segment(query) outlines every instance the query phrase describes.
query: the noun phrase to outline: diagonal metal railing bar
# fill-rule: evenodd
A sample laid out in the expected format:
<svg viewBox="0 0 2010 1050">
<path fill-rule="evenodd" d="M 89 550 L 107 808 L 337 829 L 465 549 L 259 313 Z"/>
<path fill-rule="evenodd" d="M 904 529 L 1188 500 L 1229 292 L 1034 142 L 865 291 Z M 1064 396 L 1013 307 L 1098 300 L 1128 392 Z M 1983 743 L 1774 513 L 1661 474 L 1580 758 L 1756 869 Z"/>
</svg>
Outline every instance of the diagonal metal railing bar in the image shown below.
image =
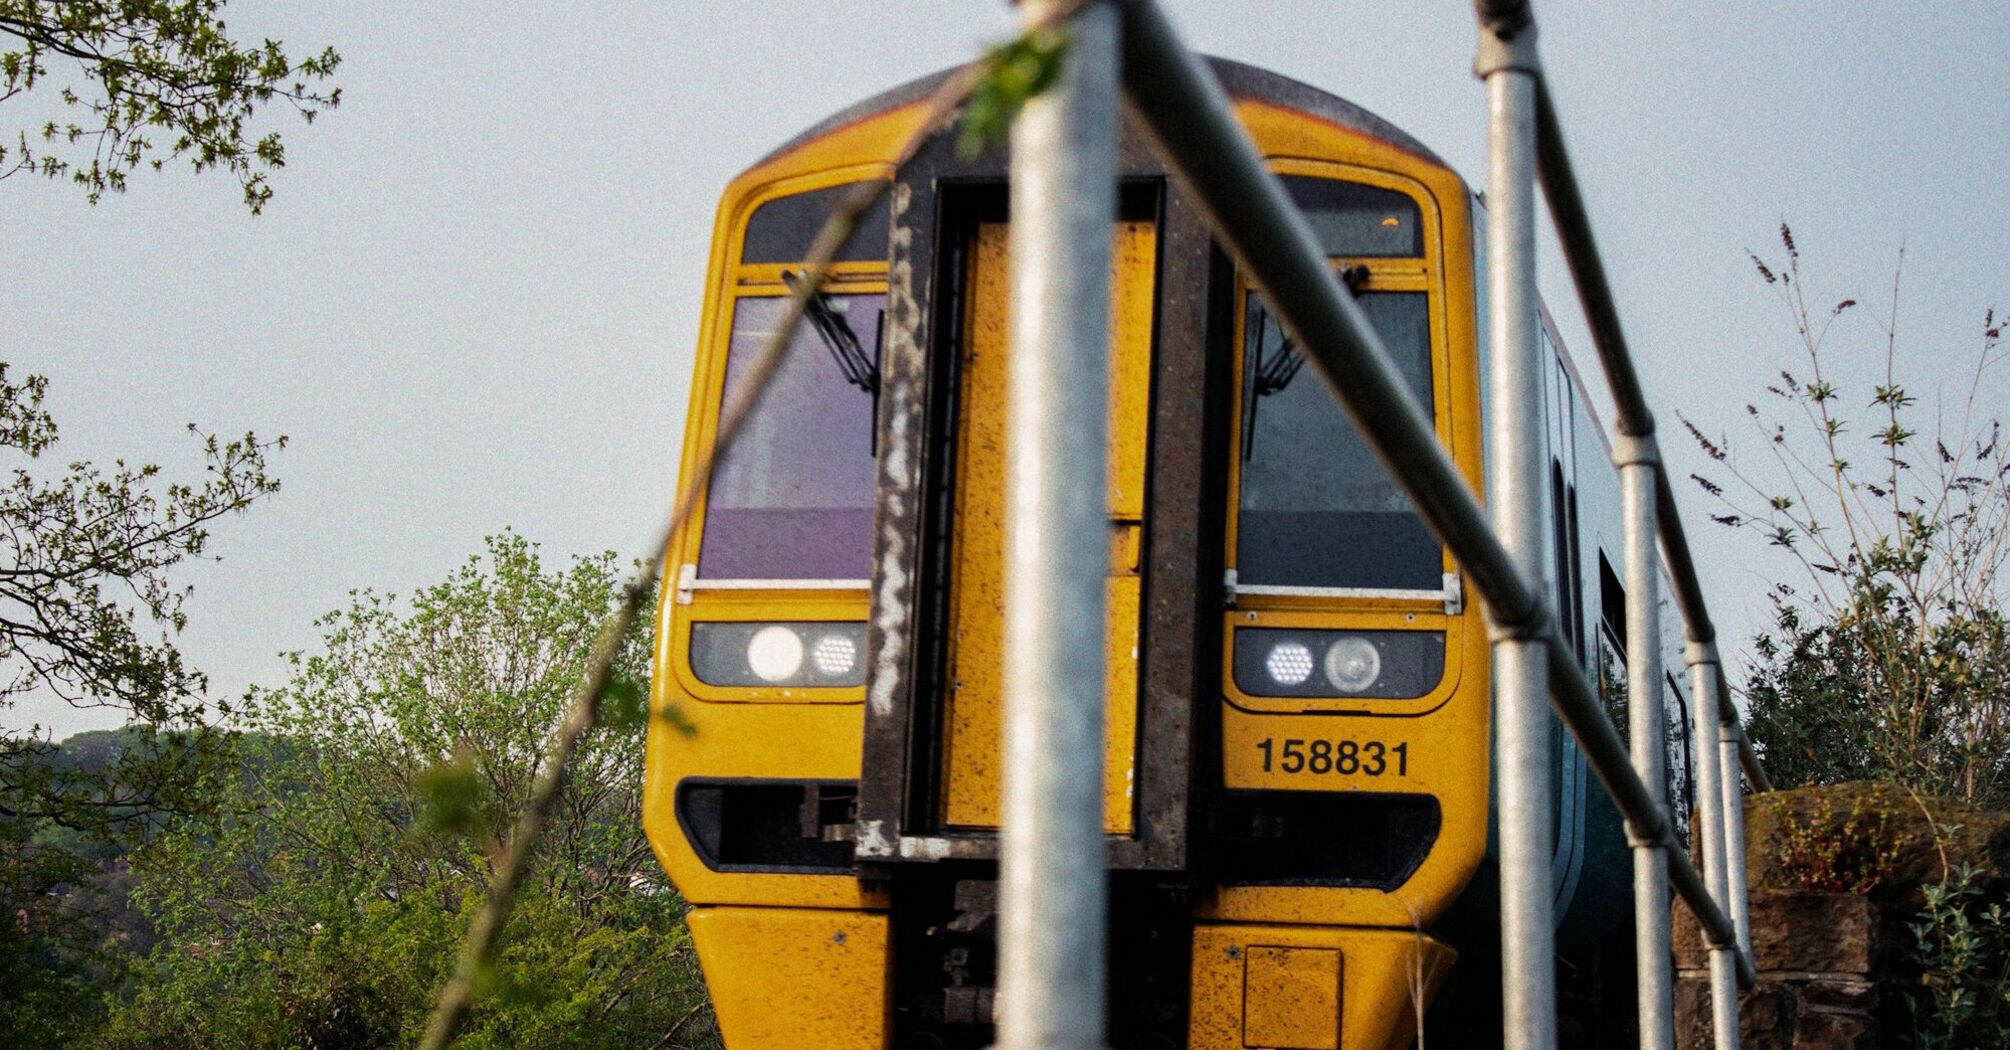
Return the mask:
<svg viewBox="0 0 2010 1050">
<path fill-rule="evenodd" d="M 1708 717 L 1698 719 L 1696 737 L 1699 746 L 1717 753 L 1696 755 L 1698 767 L 1713 774 L 1704 779 L 1702 840 L 1712 886 L 1729 909 L 1744 959 L 1751 955 L 1742 794 L 1737 778 L 1740 767 L 1755 792 L 1774 789 L 1743 729 L 1715 643 L 1715 631 L 1666 470 L 1653 446 L 1655 423 L 1630 353 L 1585 201 L 1575 175 L 1555 100 L 1537 62 L 1529 63 L 1536 72 L 1538 175 L 1615 407 L 1615 427 L 1622 440 L 1644 445 L 1654 461 L 1655 525 L 1685 629 L 1698 692 L 1716 691 L 1715 733 L 1709 732 Z M 1475 9 L 1485 33 L 1533 36 L 1535 21 L 1529 0 L 1476 0 Z M 1719 1044 L 1736 1041 L 1736 1016 L 1728 995 L 1718 994 L 1715 1005 Z M 1723 993 L 1723 974 L 1714 977 Z"/>
<path fill-rule="evenodd" d="M 1659 799 L 1632 771 L 1629 753 L 1599 701 L 1595 686 L 1560 638 L 1548 634 L 1552 702 L 1566 726 L 1574 733 L 1592 768 L 1626 819 L 1628 835 L 1661 843 L 1667 850 L 1670 883 L 1698 921 L 1706 942 L 1713 948 L 1733 952 L 1739 986 L 1748 989 L 1757 981 L 1750 959 L 1741 950 L 1735 927 L 1725 911 L 1720 908 L 1680 842 Z"/>
<path fill-rule="evenodd" d="M 1577 181 L 1554 98 L 1533 57 L 1534 17 L 1527 0 L 1476 0 L 1484 34 L 1498 31 L 1504 17 L 1529 38 L 1530 66 L 1536 71 L 1538 176 L 1615 405 L 1615 426 L 1621 441 L 1642 449 L 1653 460 L 1655 525 L 1685 629 L 1694 690 L 1698 693 L 1695 764 L 1699 786 L 1700 836 L 1709 890 L 1729 910 L 1740 948 L 1735 961 L 1742 967 L 1750 960 L 1751 946 L 1740 766 L 1755 791 L 1773 788 L 1742 727 L 1715 643 L 1715 631 L 1667 473 L 1654 446 L 1655 421 L 1633 363 L 1581 189 Z M 1725 949 L 1713 946 L 1711 961 L 1713 1026 L 1719 1047 L 1737 1045 L 1737 1010 Z M 1706 707 L 1702 697 L 1713 691 L 1717 702 Z"/>
<path fill-rule="evenodd" d="M 1316 247 L 1309 229 L 1234 118 L 1225 94 L 1186 47 L 1155 0 L 1130 0 L 1124 6 L 1123 87 L 1167 162 L 1200 203 L 1221 243 L 1264 296 L 1359 429 L 1454 556 L 1489 609 L 1497 629 L 1545 641 L 1552 703 L 1628 821 L 1629 833 L 1667 844 L 1671 881 L 1713 947 L 1734 949 L 1740 983 L 1749 985 L 1755 978 L 1728 916 L 1713 900 L 1675 836 L 1660 801 L 1633 772 L 1626 748 L 1598 702 L 1592 685 L 1551 626 L 1552 620 L 1541 594 L 1518 570 L 1488 524 L 1485 513 L 1398 377 L 1377 335 L 1340 285 Z"/>
<path fill-rule="evenodd" d="M 1592 339 L 1615 404 L 1615 429 L 1623 436 L 1652 437 L 1657 427 L 1639 380 L 1583 196 L 1569 155 L 1556 105 L 1545 81 L 1538 77 L 1537 115 L 1538 175 Z M 1662 549 L 1674 587 L 1673 594 L 1691 641 L 1713 642 L 1716 634 L 1666 470 L 1656 470 L 1656 521 Z M 1773 788 L 1749 742 L 1739 733 L 1739 762 L 1757 792 Z M 1725 683 L 1721 681 L 1720 719 L 1736 724 L 1737 716 Z"/>
<path fill-rule="evenodd" d="M 1458 535 L 1476 555 L 1459 559 L 1478 590 L 1488 598 L 1496 623 L 1540 635 L 1550 619 L 1537 592 L 1517 570 L 1489 526 L 1486 512 L 1471 495 L 1359 307 L 1344 292 L 1317 247 L 1308 226 L 1236 122 L 1220 87 L 1181 41 L 1155 0 L 1129 0 L 1124 7 L 1124 91 L 1164 158 L 1198 199 L 1215 234 L 1276 310 L 1290 309 L 1285 325 L 1324 383 L 1334 390 L 1351 417 L 1440 535 Z"/>
</svg>

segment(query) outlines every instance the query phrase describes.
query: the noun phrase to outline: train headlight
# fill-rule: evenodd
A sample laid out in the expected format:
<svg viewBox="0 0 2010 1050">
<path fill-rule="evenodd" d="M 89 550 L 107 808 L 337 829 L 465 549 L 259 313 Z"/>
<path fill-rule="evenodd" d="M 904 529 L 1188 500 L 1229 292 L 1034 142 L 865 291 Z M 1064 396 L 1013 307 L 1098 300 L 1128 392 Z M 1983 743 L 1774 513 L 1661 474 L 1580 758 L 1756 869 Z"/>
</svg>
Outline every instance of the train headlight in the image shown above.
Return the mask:
<svg viewBox="0 0 2010 1050">
<path fill-rule="evenodd" d="M 788 627 L 777 624 L 764 627 L 755 632 L 748 641 L 746 652 L 747 666 L 754 676 L 768 683 L 781 683 L 794 679 L 802 668 L 804 649 L 802 638 Z"/>
<path fill-rule="evenodd" d="M 741 687 L 791 686 L 825 688 L 858 686 L 864 683 L 864 649 L 866 624 L 854 622 L 699 622 L 691 625 L 690 668 L 699 680 L 709 685 Z"/>
<path fill-rule="evenodd" d="M 1272 646 L 1264 660 L 1264 667 L 1271 680 L 1282 686 L 1297 686 L 1307 681 L 1314 667 L 1311 651 L 1305 645 L 1295 641 L 1282 641 Z"/>
<path fill-rule="evenodd" d="M 1232 676 L 1238 691 L 1252 697 L 1311 698 L 1415 699 L 1431 694 L 1445 676 L 1445 633 L 1432 630 L 1371 630 L 1349 631 L 1244 627 L 1233 631 Z"/>
<path fill-rule="evenodd" d="M 833 678 L 849 675 L 855 667 L 858 657 L 857 645 L 851 638 L 843 634 L 827 634 L 817 640 L 812 651 L 812 658 L 819 675 Z"/>
<path fill-rule="evenodd" d="M 1325 654 L 1324 669 L 1328 681 L 1344 695 L 1358 695 L 1372 688 L 1381 675 L 1382 665 L 1380 653 L 1372 641 L 1358 635 L 1342 635 L 1333 642 Z"/>
</svg>

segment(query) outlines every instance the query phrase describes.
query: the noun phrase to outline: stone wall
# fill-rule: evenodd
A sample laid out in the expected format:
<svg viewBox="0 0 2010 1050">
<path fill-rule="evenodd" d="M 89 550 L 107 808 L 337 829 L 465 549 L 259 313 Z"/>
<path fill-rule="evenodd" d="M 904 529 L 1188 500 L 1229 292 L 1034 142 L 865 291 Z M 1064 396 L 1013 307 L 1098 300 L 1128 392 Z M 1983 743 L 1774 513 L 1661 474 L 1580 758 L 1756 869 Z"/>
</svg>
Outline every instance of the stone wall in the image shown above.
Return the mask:
<svg viewBox="0 0 2010 1050">
<path fill-rule="evenodd" d="M 1907 925 L 1921 911 L 1921 886 L 1938 883 L 1952 867 L 1971 865 L 1997 890 L 2010 885 L 2010 816 L 1876 784 L 1843 784 L 1746 798 L 1747 849 L 1754 957 L 1760 984 L 1740 997 L 1741 1045 L 1749 1050 L 1859 1050 L 1900 1045 L 1907 1016 L 1904 986 L 1917 987 L 1917 966 L 1906 959 Z M 1708 952 L 1686 907 L 1676 902 L 1674 939 L 1678 981 L 1675 991 L 1677 1046 L 1685 1050 L 1713 1047 Z M 1831 841 L 1835 861 L 1813 878 L 1804 858 L 1809 841 Z M 1791 844 L 1798 844 L 1803 856 L 1796 862 Z"/>
<path fill-rule="evenodd" d="M 1856 894 L 1769 892 L 1754 895 L 1751 901 L 1753 952 L 1759 977 L 1758 988 L 1740 996 L 1741 1045 L 1749 1050 L 1871 1050 L 1884 1045 L 1879 1024 L 1881 964 L 1885 943 L 1878 906 Z M 1708 1050 L 1713 1047 L 1708 950 L 1686 909 L 1677 904 L 1675 928 L 1677 1046 L 1683 1050 Z"/>
</svg>

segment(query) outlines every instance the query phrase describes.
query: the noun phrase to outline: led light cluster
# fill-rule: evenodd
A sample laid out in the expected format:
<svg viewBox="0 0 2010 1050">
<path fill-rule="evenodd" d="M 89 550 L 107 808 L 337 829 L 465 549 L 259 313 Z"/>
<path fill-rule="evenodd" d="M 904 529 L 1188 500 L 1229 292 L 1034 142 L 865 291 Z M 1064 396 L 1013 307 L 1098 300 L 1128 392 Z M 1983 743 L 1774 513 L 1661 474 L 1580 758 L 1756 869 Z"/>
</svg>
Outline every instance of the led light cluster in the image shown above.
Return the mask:
<svg viewBox="0 0 2010 1050">
<path fill-rule="evenodd" d="M 1300 629 L 1244 628 L 1234 632 L 1233 676 L 1239 690 L 1251 696 L 1361 698 L 1412 698 L 1425 695 L 1438 684 L 1444 670 L 1444 635 L 1434 631 L 1335 631 Z"/>
<path fill-rule="evenodd" d="M 714 622 L 692 624 L 691 661 L 694 673 L 706 684 L 725 686 L 792 686 L 837 687 L 863 684 L 864 623 L 762 623 Z"/>
<path fill-rule="evenodd" d="M 1282 641 L 1271 646 L 1265 658 L 1265 670 L 1272 680 L 1282 685 L 1297 686 L 1307 682 L 1314 668 L 1314 662 L 1311 652 L 1304 644 L 1294 641 Z"/>
</svg>

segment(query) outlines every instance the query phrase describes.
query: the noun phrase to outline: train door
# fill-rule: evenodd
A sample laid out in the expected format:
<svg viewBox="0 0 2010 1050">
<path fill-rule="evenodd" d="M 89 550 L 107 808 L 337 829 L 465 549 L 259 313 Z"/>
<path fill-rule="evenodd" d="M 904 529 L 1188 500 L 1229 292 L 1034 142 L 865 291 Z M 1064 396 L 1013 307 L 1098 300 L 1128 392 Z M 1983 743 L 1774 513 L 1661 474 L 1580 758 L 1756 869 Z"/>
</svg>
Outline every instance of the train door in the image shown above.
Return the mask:
<svg viewBox="0 0 2010 1050">
<path fill-rule="evenodd" d="M 998 221 L 975 223 L 966 246 L 952 502 L 939 820 L 947 829 L 996 829 L 1001 811 L 1001 738 L 1005 685 L 1003 680 L 1008 460 L 1009 226 Z M 1157 224 L 1147 218 L 1127 218 L 1114 224 L 1107 492 L 1109 571 L 1107 585 L 1105 771 L 1105 832 L 1118 836 L 1132 833 L 1136 752 L 1146 465 L 1157 250 Z"/>
</svg>

